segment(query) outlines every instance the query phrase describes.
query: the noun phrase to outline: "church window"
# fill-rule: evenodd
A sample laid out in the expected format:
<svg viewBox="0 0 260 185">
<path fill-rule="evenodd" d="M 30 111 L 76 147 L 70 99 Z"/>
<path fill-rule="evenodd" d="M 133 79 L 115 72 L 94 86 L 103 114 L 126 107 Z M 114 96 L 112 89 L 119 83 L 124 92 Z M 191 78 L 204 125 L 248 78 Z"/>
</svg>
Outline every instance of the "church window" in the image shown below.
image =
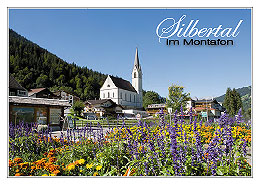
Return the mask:
<svg viewBox="0 0 260 185">
<path fill-rule="evenodd" d="M 134 72 L 134 78 L 136 78 L 136 72 Z"/>
<path fill-rule="evenodd" d="M 110 93 L 108 91 L 108 98 L 110 98 Z"/>
</svg>

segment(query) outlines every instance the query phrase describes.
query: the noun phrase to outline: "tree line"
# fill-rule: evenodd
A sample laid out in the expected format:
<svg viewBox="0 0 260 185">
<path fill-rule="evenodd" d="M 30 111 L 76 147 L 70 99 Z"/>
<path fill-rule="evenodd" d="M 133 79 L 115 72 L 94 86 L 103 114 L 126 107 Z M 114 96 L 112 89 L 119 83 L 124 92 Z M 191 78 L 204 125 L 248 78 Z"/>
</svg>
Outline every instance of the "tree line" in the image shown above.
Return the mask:
<svg viewBox="0 0 260 185">
<path fill-rule="evenodd" d="M 91 70 L 86 67 L 82 67 L 78 66 L 74 63 L 70 64 L 32 42 L 18 34 L 13 30 L 9 29 L 9 66 L 10 72 L 21 85 L 27 89 L 30 89 L 44 87 L 48 88 L 53 91 L 58 89 L 65 90 L 75 94 L 83 100 L 99 98 L 99 91 L 105 80 L 107 75 Z"/>
</svg>

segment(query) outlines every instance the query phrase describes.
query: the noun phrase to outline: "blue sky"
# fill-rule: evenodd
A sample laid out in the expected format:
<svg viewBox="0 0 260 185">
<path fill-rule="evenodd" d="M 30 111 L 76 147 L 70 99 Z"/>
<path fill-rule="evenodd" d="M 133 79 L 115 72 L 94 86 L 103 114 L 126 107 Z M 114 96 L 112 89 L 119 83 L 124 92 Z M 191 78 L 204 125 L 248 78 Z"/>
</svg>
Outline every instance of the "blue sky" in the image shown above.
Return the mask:
<svg viewBox="0 0 260 185">
<path fill-rule="evenodd" d="M 245 9 L 137 9 L 50 9 L 9 9 L 9 27 L 18 33 L 61 58 L 69 63 L 73 62 L 80 66 L 86 66 L 94 70 L 107 74 L 115 75 L 131 81 L 131 74 L 134 61 L 135 48 L 138 47 L 140 63 L 143 71 L 143 89 L 156 91 L 162 96 L 167 96 L 168 92 L 168 87 L 172 84 L 176 84 L 184 86 L 186 92 L 190 92 L 192 97 L 212 97 L 221 95 L 225 93 L 227 87 L 236 88 L 251 85 L 251 9 Z M 164 39 L 160 44 L 156 33 L 156 26 L 164 19 L 170 17 L 178 20 L 183 15 L 187 16 L 183 23 L 188 24 L 191 19 L 199 21 L 197 28 L 212 27 L 217 27 L 221 24 L 225 27 L 235 28 L 240 19 L 244 19 L 239 29 L 240 33 L 236 38 L 221 38 L 224 39 L 231 39 L 235 42 L 233 46 L 170 46 L 166 46 Z M 182 41 L 183 37 L 178 40 Z"/>
</svg>

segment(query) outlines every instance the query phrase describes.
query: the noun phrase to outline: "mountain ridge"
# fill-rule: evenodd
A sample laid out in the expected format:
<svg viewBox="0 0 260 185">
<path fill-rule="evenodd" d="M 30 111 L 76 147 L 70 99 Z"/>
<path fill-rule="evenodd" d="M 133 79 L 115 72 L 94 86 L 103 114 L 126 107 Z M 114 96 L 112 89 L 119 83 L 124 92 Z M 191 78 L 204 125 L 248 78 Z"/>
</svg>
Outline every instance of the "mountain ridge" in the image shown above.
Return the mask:
<svg viewBox="0 0 260 185">
<path fill-rule="evenodd" d="M 29 40 L 11 29 L 9 29 L 9 73 L 14 76 L 17 81 L 24 87 L 27 89 L 31 89 L 35 88 L 44 87 L 54 90 L 63 89 L 74 93 L 79 96 L 82 100 L 99 98 L 99 91 L 105 80 L 107 75 L 100 72 L 95 71 L 86 67 L 81 67 L 73 63 L 69 63 L 60 58 L 46 49 L 41 47 L 37 44 Z"/>
</svg>

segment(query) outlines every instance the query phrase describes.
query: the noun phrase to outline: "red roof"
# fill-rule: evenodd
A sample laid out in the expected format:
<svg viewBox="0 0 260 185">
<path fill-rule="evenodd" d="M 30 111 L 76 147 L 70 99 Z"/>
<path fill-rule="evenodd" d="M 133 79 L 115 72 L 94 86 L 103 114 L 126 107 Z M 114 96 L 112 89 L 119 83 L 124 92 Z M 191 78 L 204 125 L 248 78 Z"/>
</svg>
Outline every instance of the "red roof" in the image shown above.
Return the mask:
<svg viewBox="0 0 260 185">
<path fill-rule="evenodd" d="M 30 89 L 28 92 L 29 97 L 30 96 L 41 91 L 47 89 L 45 88 L 38 88 L 34 89 Z"/>
</svg>

